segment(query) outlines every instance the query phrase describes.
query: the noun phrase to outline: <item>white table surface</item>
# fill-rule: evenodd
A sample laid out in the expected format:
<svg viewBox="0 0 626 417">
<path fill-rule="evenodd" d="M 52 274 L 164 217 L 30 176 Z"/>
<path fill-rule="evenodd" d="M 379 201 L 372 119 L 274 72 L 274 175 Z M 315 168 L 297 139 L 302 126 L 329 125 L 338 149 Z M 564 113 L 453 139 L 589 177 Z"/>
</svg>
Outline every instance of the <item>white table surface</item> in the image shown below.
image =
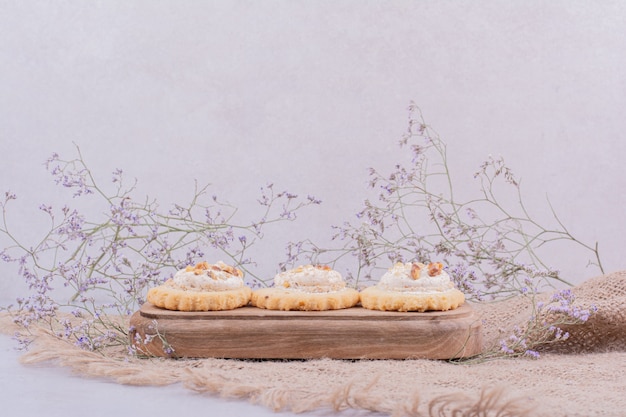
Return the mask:
<svg viewBox="0 0 626 417">
<path fill-rule="evenodd" d="M 59 417 L 84 416 L 94 417 L 105 416 L 149 416 L 153 417 L 166 416 L 270 416 L 274 417 L 311 416 L 379 416 L 383 414 L 352 410 L 337 413 L 330 410 L 319 410 L 314 412 L 299 414 L 287 412 L 274 412 L 267 408 L 240 401 L 225 400 L 217 397 L 198 394 L 179 385 L 161 387 L 131 386 L 120 385 L 105 379 L 86 378 L 72 374 L 70 370 L 53 364 L 23 365 L 18 360 L 20 352 L 15 350 L 16 342 L 9 336 L 0 334 L 0 351 L 2 355 L 0 362 L 0 415 L 9 417 L 14 416 L 28 417 L 33 416 Z"/>
</svg>

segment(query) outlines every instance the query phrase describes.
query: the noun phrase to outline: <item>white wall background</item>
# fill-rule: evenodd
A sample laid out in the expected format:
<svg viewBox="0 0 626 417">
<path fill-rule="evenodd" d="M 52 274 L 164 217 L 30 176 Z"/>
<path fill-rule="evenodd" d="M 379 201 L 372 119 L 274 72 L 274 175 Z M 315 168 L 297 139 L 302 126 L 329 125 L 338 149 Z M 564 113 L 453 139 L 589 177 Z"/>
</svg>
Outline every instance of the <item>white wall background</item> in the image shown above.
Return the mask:
<svg viewBox="0 0 626 417">
<path fill-rule="evenodd" d="M 10 219 L 27 239 L 37 236 L 40 203 L 65 203 L 41 163 L 53 152 L 75 157 L 74 143 L 78 144 L 94 172 L 106 181 L 115 167 L 138 179 L 140 192 L 155 197 L 164 204 L 190 197 L 194 180 L 213 183 L 211 191 L 244 208 L 255 203 L 259 187 L 270 181 L 297 194 L 313 194 L 325 201 L 285 232 L 277 231 L 284 239 L 323 238 L 330 235 L 330 226 L 351 219 L 365 195 L 368 166 L 387 171 L 403 156 L 396 143 L 406 129 L 407 105 L 413 99 L 447 144 L 454 175 L 460 187 L 476 187 L 471 176 L 488 154 L 502 155 L 522 181 L 530 208 L 543 215 L 547 193 L 566 226 L 584 242 L 599 241 L 607 271 L 625 268 L 622 256 L 626 241 L 623 208 L 626 204 L 626 135 L 626 2 L 620 1 L 334 1 L 1 1 L 0 6 L 0 192 L 11 190 L 19 195 Z M 577 283 L 597 273 L 581 269 L 567 250 L 555 254 L 553 263 Z M 20 289 L 15 272 L 2 263 L 0 290 L 9 299 Z M 262 273 L 270 275 L 284 256 L 282 246 L 266 246 Z"/>
</svg>

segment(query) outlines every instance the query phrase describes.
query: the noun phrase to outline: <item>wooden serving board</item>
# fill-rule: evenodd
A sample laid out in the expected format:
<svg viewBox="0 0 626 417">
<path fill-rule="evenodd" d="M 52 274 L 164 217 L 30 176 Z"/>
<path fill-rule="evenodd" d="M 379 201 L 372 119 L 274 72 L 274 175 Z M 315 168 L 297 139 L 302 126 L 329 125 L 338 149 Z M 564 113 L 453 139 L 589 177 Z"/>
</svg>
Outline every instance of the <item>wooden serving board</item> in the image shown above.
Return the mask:
<svg viewBox="0 0 626 417">
<path fill-rule="evenodd" d="M 280 359 L 301 359 L 324 358 L 347 359 L 406 359 L 411 358 L 448 359 L 474 356 L 481 352 L 482 345 L 481 322 L 470 306 L 465 304 L 454 310 L 425 312 L 389 312 L 368 310 L 360 307 L 328 311 L 276 311 L 250 307 L 244 307 L 228 311 L 194 312 L 169 311 L 146 303 L 131 318 L 131 341 L 136 348 L 149 355 L 162 357 Z"/>
</svg>

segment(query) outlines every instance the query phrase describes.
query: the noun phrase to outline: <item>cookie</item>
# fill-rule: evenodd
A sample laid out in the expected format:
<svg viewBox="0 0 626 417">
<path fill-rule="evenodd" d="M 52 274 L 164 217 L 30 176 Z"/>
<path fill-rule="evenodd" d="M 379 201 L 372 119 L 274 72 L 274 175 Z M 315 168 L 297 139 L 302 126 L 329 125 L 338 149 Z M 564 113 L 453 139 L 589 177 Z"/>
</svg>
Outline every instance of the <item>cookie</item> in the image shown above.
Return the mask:
<svg viewBox="0 0 626 417">
<path fill-rule="evenodd" d="M 463 293 L 456 289 L 451 289 L 442 292 L 424 293 L 410 293 L 385 290 L 373 286 L 364 289 L 360 293 L 360 300 L 362 307 L 373 310 L 392 311 L 414 311 L 421 312 L 433 310 L 441 311 L 445 311 L 457 308 L 464 303 L 465 298 Z"/>
<path fill-rule="evenodd" d="M 249 303 L 252 290 L 243 283 L 243 272 L 220 261 L 215 264 L 210 264 L 206 262 L 200 262 L 194 266 L 190 266 L 176 272 L 174 276 L 163 284 L 148 291 L 147 301 L 158 307 L 170 310 L 187 311 L 199 311 L 228 310 L 244 306 Z"/>
<path fill-rule="evenodd" d="M 149 289 L 147 296 L 147 301 L 158 307 L 164 308 L 169 310 L 186 311 L 206 311 L 229 310 L 248 305 L 252 291 L 249 287 L 242 287 L 238 289 L 219 291 L 192 291 L 179 289 L 165 285 Z"/>
<path fill-rule="evenodd" d="M 349 308 L 357 304 L 359 300 L 359 294 L 357 290 L 347 287 L 340 273 L 327 266 L 321 265 L 305 265 L 277 274 L 274 278 L 273 287 L 261 289 L 254 291 L 251 297 L 251 304 L 256 307 L 273 310 L 290 310 L 313 311 L 329 310 Z"/>
<path fill-rule="evenodd" d="M 382 276 L 377 284 L 361 291 L 360 296 L 361 305 L 366 309 L 389 311 L 415 311 L 422 312 L 432 310 L 445 311 L 459 307 L 465 300 L 464 294 L 456 288 L 444 268 L 443 264 L 439 262 L 430 263 L 426 265 L 421 263 L 403 263 L 399 262 L 394 265 Z"/>
<path fill-rule="evenodd" d="M 352 307 L 358 303 L 359 299 L 359 293 L 356 289 L 347 288 L 337 291 L 329 293 L 311 293 L 301 292 L 280 288 L 264 288 L 253 292 L 251 298 L 251 305 L 261 308 L 272 310 L 286 310 L 317 311 L 341 309 Z"/>
</svg>

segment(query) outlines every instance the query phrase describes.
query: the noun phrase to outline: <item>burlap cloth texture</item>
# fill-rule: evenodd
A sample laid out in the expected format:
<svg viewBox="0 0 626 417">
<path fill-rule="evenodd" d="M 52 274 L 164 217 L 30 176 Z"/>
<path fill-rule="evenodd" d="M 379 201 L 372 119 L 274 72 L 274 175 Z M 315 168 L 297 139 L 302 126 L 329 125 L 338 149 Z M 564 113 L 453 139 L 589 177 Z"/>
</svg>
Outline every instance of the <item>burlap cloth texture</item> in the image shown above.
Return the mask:
<svg viewBox="0 0 626 417">
<path fill-rule="evenodd" d="M 42 330 L 29 350 L 19 359 L 25 364 L 46 362 L 71 368 L 78 375 L 89 377 L 104 377 L 121 384 L 142 385 L 180 384 L 201 394 L 245 400 L 277 410 L 300 412 L 321 409 L 340 411 L 348 408 L 369 410 L 379 415 L 404 416 L 624 416 L 626 410 L 626 270 L 591 279 L 573 289 L 577 305 L 584 307 L 596 306 L 598 310 L 585 324 L 567 327 L 571 335 L 570 340 L 545 347 L 539 360 L 527 358 L 501 359 L 472 363 L 456 363 L 428 360 L 367 360 L 349 361 L 325 359 L 301 361 L 257 361 L 218 359 L 182 360 L 129 358 L 123 350 L 111 350 L 106 355 L 81 350 L 53 337 Z M 531 307 L 527 299 L 521 297 L 503 302 L 472 305 L 482 317 L 485 350 L 495 346 L 516 325 L 523 325 L 530 317 Z M 5 315 L 0 322 L 0 330 L 11 334 L 14 329 L 10 319 Z"/>
</svg>

